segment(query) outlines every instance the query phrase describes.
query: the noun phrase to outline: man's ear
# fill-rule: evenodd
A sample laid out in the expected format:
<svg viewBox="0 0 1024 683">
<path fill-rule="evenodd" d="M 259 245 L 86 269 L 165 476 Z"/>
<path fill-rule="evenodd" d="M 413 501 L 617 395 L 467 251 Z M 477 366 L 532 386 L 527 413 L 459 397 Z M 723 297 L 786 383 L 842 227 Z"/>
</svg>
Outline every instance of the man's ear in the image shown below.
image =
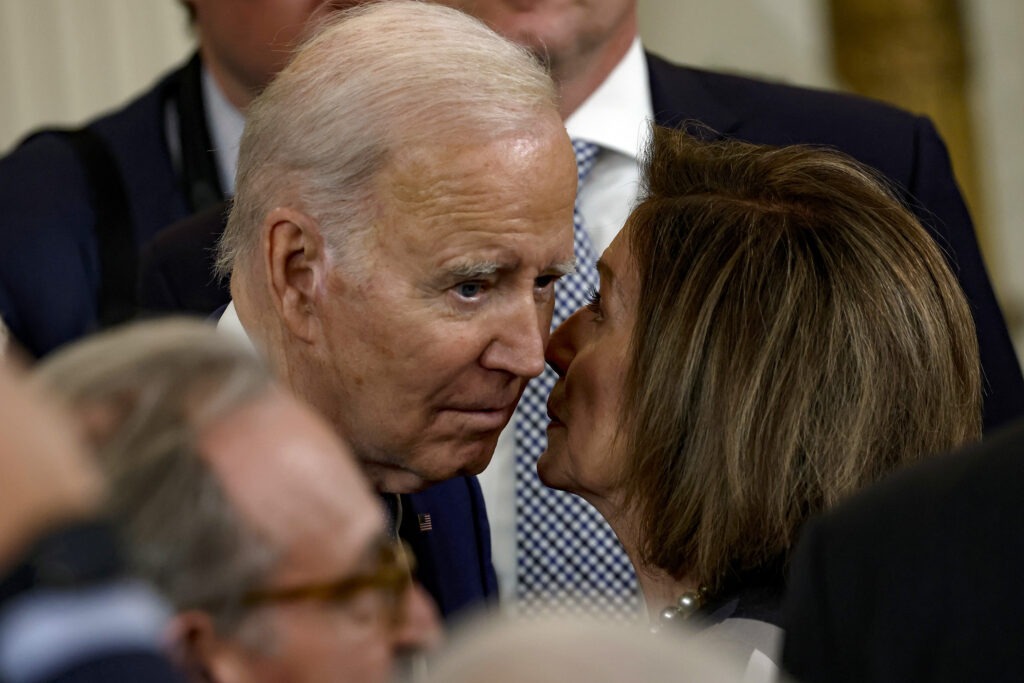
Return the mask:
<svg viewBox="0 0 1024 683">
<path fill-rule="evenodd" d="M 201 610 L 188 610 L 175 615 L 168 624 L 165 637 L 168 644 L 171 658 L 190 683 L 204 682 L 215 683 L 240 683 L 246 680 L 246 669 L 238 645 L 219 636 L 209 615 Z"/>
<path fill-rule="evenodd" d="M 277 207 L 267 215 L 262 228 L 262 243 L 265 269 L 270 296 L 278 314 L 294 336 L 307 342 L 313 340 L 318 322 L 315 303 L 326 286 L 327 267 L 322 236 L 317 222 L 305 213 L 286 207 Z"/>
</svg>

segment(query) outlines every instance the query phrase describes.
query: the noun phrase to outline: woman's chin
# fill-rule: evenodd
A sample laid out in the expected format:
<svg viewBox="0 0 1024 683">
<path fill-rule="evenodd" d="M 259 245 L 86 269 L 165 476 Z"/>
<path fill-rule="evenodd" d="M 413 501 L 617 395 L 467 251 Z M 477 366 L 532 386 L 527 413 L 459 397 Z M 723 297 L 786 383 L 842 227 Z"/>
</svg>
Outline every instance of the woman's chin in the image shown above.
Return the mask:
<svg viewBox="0 0 1024 683">
<path fill-rule="evenodd" d="M 550 488 L 562 490 L 578 495 L 591 502 L 591 490 L 590 485 L 594 483 L 590 473 L 582 467 L 587 461 L 577 453 L 570 453 L 567 427 L 560 423 L 552 423 L 547 432 L 548 438 L 547 448 L 538 459 L 537 468 L 539 478 L 544 485 Z"/>
<path fill-rule="evenodd" d="M 550 488 L 566 490 L 570 488 L 568 479 L 565 472 L 564 466 L 567 460 L 567 454 L 564 448 L 564 442 L 560 443 L 558 439 L 551 439 L 552 435 L 549 429 L 549 440 L 547 449 L 540 456 L 537 463 L 537 469 L 539 478 L 544 485 Z"/>
</svg>

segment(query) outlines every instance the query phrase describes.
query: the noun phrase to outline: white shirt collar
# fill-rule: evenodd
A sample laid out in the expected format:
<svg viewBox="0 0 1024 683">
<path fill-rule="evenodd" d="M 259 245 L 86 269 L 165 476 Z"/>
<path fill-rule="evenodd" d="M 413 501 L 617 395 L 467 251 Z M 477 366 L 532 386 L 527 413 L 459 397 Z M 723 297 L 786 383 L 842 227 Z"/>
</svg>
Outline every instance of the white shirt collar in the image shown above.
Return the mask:
<svg viewBox="0 0 1024 683">
<path fill-rule="evenodd" d="M 229 335 L 241 343 L 258 353 L 255 345 L 252 341 L 241 322 L 232 300 L 227 306 L 216 326 L 217 332 Z"/>
<path fill-rule="evenodd" d="M 639 159 L 650 134 L 650 121 L 654 119 L 646 59 L 639 38 L 635 38 L 627 52 L 605 80 L 566 121 L 566 128 L 573 139 L 583 139 L 605 148 L 619 152 L 635 159 Z"/>
<path fill-rule="evenodd" d="M 207 68 L 203 67 L 201 73 L 202 90 L 210 136 L 216 157 L 221 185 L 226 195 L 233 195 L 240 139 L 244 129 L 245 120 L 243 114 L 230 103 L 217 84 Z"/>
</svg>

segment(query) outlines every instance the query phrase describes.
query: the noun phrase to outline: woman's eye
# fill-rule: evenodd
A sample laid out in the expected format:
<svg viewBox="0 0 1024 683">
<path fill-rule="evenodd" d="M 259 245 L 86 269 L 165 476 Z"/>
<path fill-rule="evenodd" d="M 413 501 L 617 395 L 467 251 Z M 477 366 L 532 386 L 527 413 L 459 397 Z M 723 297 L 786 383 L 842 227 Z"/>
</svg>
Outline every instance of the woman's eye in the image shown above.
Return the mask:
<svg viewBox="0 0 1024 683">
<path fill-rule="evenodd" d="M 461 297 L 469 299 L 477 297 L 482 292 L 483 284 L 476 282 L 469 282 L 465 283 L 461 283 L 456 286 L 456 291 Z"/>
<path fill-rule="evenodd" d="M 601 303 L 601 296 L 599 291 L 592 289 L 588 294 L 586 306 L 587 310 L 596 316 L 602 316 Z"/>
</svg>

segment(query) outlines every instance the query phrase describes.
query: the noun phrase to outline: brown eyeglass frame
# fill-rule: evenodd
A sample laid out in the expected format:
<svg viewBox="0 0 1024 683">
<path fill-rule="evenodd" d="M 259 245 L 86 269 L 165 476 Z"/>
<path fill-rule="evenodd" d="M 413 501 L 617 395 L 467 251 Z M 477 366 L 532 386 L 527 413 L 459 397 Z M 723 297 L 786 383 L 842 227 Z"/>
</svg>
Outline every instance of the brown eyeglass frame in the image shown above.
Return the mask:
<svg viewBox="0 0 1024 683">
<path fill-rule="evenodd" d="M 416 566 L 415 557 L 405 541 L 381 543 L 378 559 L 374 570 L 329 582 L 282 588 L 260 589 L 249 592 L 241 599 L 244 607 L 254 607 L 271 603 L 289 602 L 307 600 L 325 602 L 343 602 L 367 590 L 379 590 L 387 592 L 397 601 L 411 585 Z"/>
</svg>

